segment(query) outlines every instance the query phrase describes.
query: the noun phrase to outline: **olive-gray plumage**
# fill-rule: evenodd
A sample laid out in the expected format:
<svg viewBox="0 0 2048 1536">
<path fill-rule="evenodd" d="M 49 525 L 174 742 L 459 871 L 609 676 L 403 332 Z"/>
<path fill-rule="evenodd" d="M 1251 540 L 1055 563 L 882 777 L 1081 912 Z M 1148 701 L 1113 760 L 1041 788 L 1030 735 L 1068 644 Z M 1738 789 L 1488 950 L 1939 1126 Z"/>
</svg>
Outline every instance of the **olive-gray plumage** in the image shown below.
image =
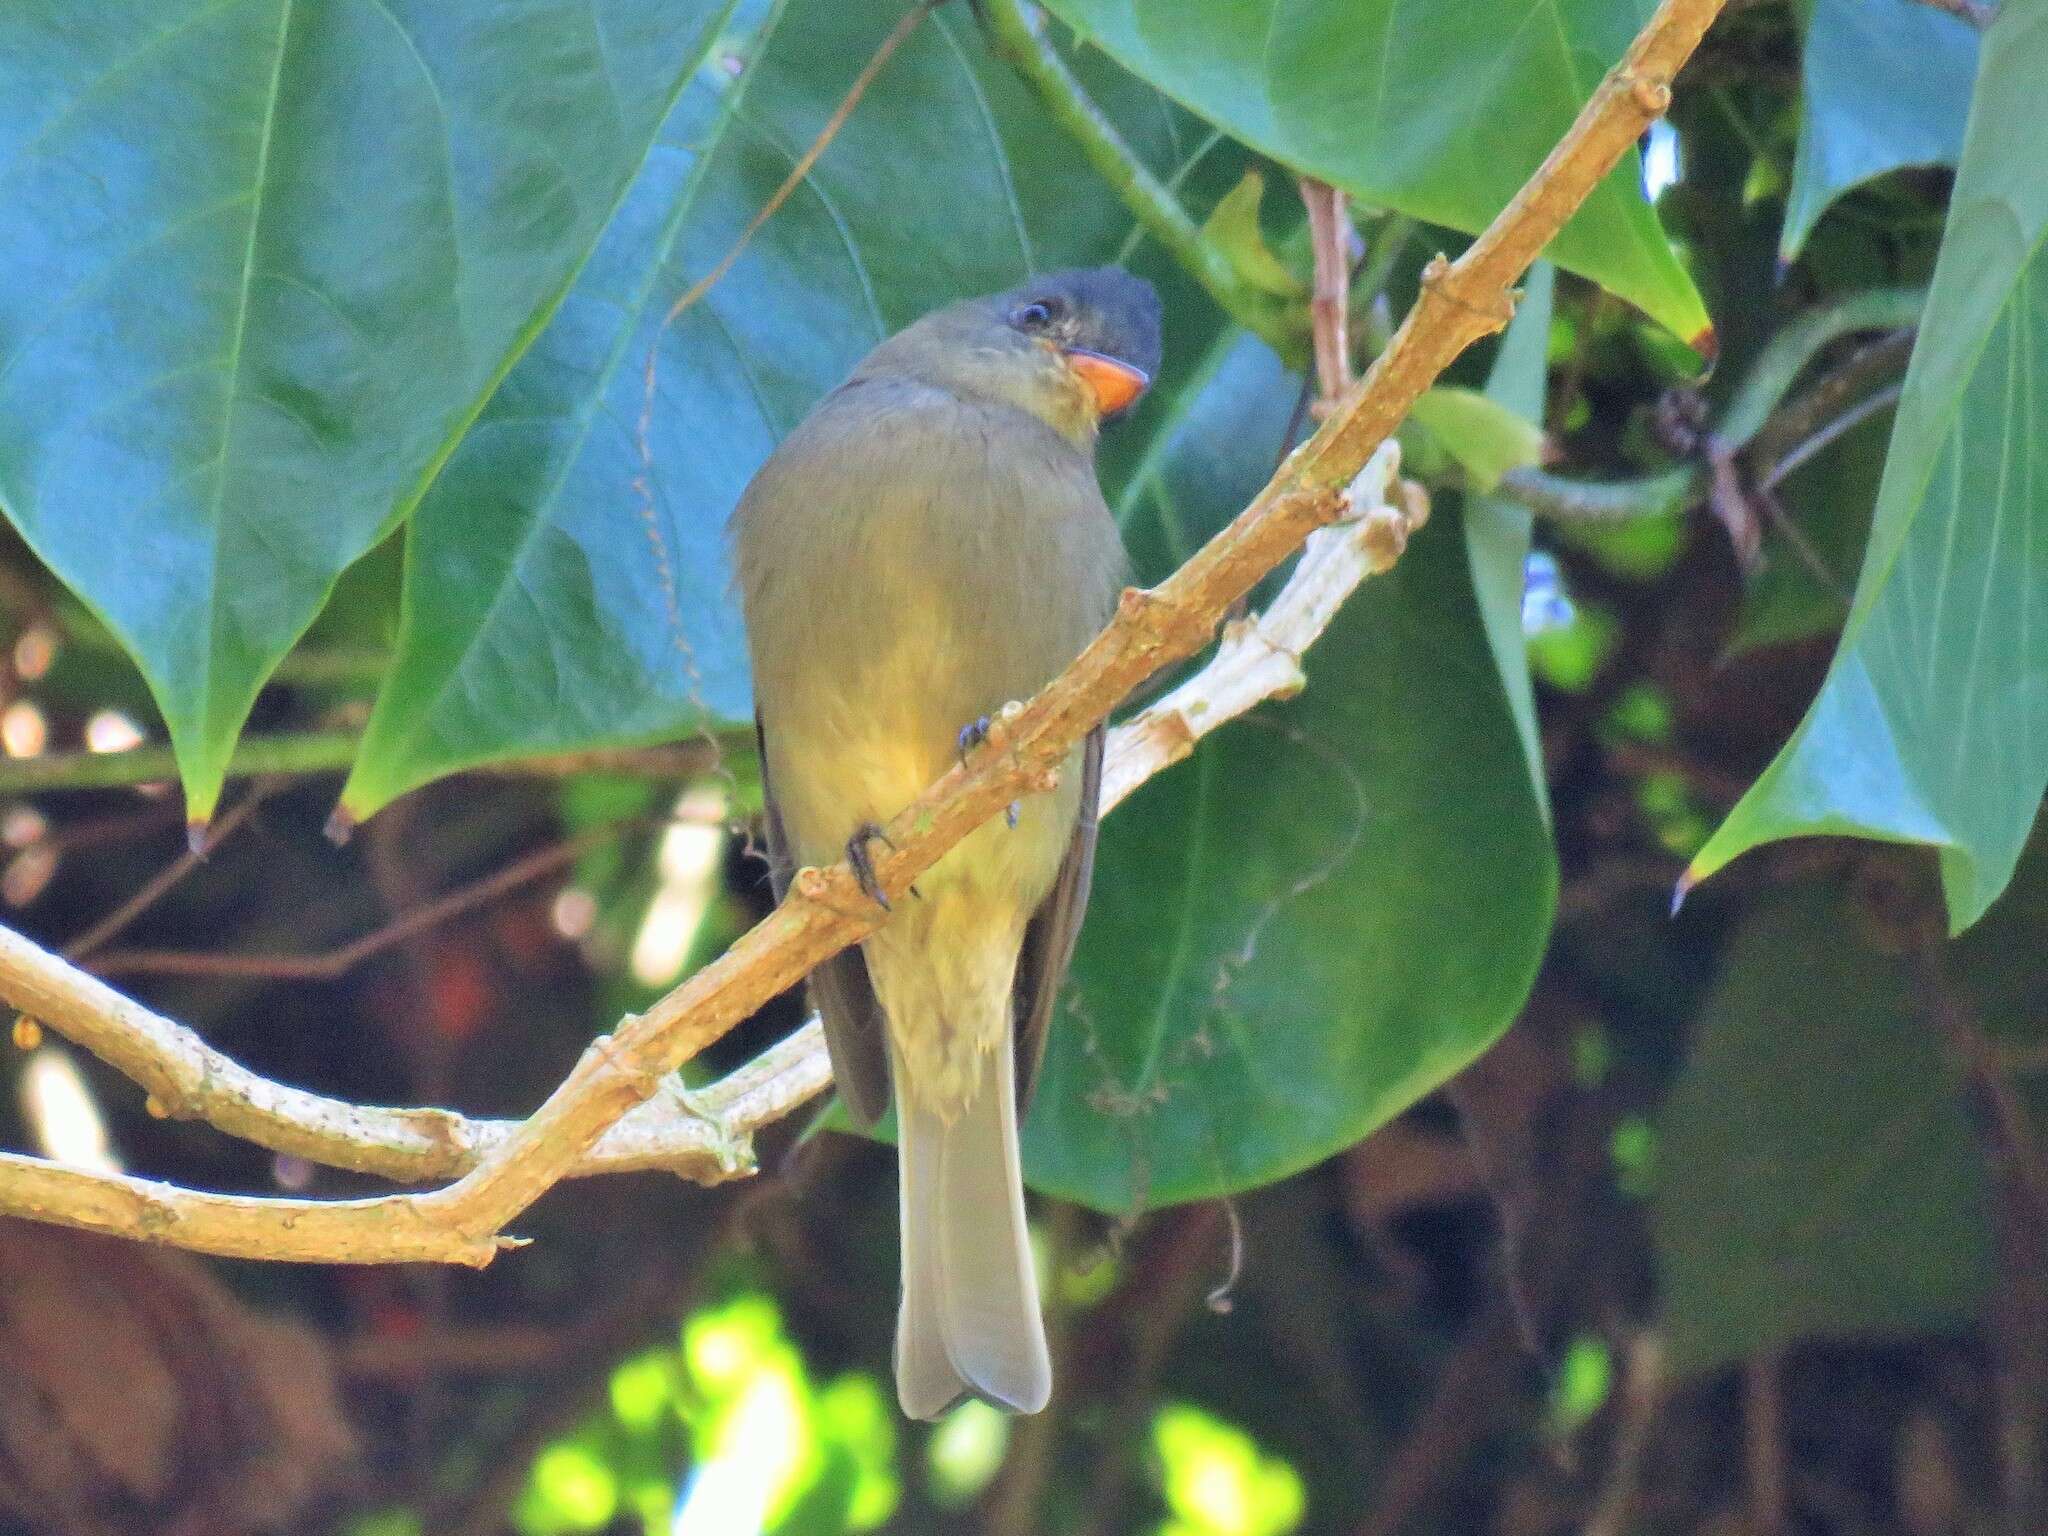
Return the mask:
<svg viewBox="0 0 2048 1536">
<path fill-rule="evenodd" d="M 1102 417 L 1129 403 L 1158 363 L 1158 304 L 1149 286 L 1113 268 L 1051 275 L 1011 292 L 940 309 L 881 344 L 782 444 L 754 478 L 733 516 L 736 552 L 754 674 L 777 894 L 796 865 L 833 863 L 863 826 L 885 823 L 953 763 L 963 727 L 1039 690 L 1108 622 L 1124 572 L 1124 551 L 1094 475 L 1093 448 Z M 1103 747 L 1099 729 L 1071 757 L 1057 789 L 978 829 L 924 874 L 884 927 L 811 977 L 841 1095 L 864 1123 L 897 1100 L 904 1262 L 895 1369 L 904 1412 L 932 1418 L 965 1391 L 1018 1411 L 1038 1411 L 1050 1392 L 1050 1372 L 1023 1208 L 1016 1130 L 1088 894 Z"/>
</svg>

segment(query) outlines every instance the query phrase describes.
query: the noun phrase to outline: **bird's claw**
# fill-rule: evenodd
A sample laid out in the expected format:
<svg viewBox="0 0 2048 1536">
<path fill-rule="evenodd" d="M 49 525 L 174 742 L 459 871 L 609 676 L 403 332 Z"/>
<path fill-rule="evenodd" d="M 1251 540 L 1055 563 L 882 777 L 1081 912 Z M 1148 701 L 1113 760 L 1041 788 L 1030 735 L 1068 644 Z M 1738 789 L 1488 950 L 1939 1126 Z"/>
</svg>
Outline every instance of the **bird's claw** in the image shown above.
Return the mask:
<svg viewBox="0 0 2048 1536">
<path fill-rule="evenodd" d="M 956 743 L 959 762 L 965 768 L 970 753 L 989 739 L 992 723 L 990 716 L 984 714 L 962 727 L 957 734 Z"/>
<path fill-rule="evenodd" d="M 878 880 L 868 848 L 871 843 L 878 841 L 892 849 L 896 847 L 879 825 L 869 822 L 861 825 L 848 840 L 845 850 L 846 857 L 863 892 L 886 912 L 894 909 Z"/>
</svg>

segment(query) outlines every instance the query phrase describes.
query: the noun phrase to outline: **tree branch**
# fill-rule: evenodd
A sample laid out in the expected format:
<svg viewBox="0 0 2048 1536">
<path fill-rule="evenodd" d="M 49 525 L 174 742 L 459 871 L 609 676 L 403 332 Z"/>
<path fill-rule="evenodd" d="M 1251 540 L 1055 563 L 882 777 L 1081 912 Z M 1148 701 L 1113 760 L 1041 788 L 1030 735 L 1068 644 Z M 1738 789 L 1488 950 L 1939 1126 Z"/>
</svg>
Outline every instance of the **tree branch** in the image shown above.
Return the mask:
<svg viewBox="0 0 2048 1536">
<path fill-rule="evenodd" d="M 188 1029 L 140 1005 L 13 931 L 0 927 L 0 995 L 29 1017 L 102 1059 L 143 1088 L 153 1113 L 176 1119 L 203 1119 L 217 1129 L 271 1150 L 336 1168 L 412 1183 L 459 1177 L 509 1138 L 518 1122 L 468 1119 L 447 1110 L 364 1107 L 276 1083 L 245 1068 Z M 747 1135 L 827 1086 L 816 1026 L 797 1033 L 747 1067 L 693 1096 L 689 1108 L 672 1101 L 654 1102 L 616 1124 L 576 1165 L 571 1176 L 660 1169 L 704 1182 L 718 1182 L 751 1169 Z M 30 1214 L 14 1207 L 9 1182 L 0 1179 L 0 1212 Z"/>
<path fill-rule="evenodd" d="M 1417 303 L 1364 377 L 1244 511 L 1156 589 L 1125 591 L 1113 622 L 1029 704 L 1007 708 L 988 742 L 891 820 L 875 874 L 885 894 L 900 895 L 965 835 L 1025 794 L 1049 789 L 1078 740 L 1150 676 L 1200 649 L 1232 604 L 1322 528 L 1347 519 L 1356 524 L 1342 544 L 1373 570 L 1396 554 L 1407 523 L 1370 514 L 1370 487 L 1353 483 L 1420 394 L 1470 342 L 1504 328 L 1513 309 L 1509 287 L 1652 119 L 1668 108 L 1671 80 L 1720 8 L 1720 0 L 1666 0 L 1526 186 L 1456 262 L 1431 262 Z M 247 1252 L 246 1205 L 290 1240 L 260 1249 L 272 1257 L 383 1260 L 402 1255 L 487 1263 L 506 1224 L 609 1140 L 606 1133 L 660 1092 L 671 1072 L 835 953 L 871 933 L 884 917 L 845 865 L 799 870 L 786 900 L 717 960 L 588 1048 L 574 1070 L 530 1118 L 488 1145 L 458 1182 L 431 1193 L 324 1205 L 193 1197 L 233 1205 L 202 1231 L 196 1206 L 113 1207 L 116 1193 L 71 1170 L 34 1169 L 90 1181 L 68 1204 L 44 1199 L 33 1215 L 220 1252 Z M 200 1087 L 137 1048 L 145 1031 L 178 1030 L 88 978 L 61 977 L 38 998 L 21 978 L 63 964 L 13 937 L 0 951 L 0 992 L 69 1035 L 58 1009 L 87 1035 L 107 1035 L 98 1019 L 124 1017 L 121 1070 L 158 1078 L 185 1098 Z M 446 1124 L 386 1110 L 422 1142 Z M 93 1021 L 77 1017 L 78 986 L 97 988 Z M 775 1073 L 749 1079 L 764 1102 L 782 1093 Z M 366 1111 L 304 1095 L 304 1099 L 346 1121 Z M 244 1073 L 245 1095 L 292 1094 Z M 249 1117 L 274 1132 L 276 1116 Z"/>
</svg>

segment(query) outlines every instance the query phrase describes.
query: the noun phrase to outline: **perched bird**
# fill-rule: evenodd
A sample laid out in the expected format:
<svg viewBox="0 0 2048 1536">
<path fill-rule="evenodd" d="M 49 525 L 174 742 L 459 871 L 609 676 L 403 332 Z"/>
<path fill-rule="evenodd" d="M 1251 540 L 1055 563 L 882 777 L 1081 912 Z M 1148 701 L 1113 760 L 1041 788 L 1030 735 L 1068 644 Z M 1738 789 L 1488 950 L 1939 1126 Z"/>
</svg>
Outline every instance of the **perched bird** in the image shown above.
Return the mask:
<svg viewBox="0 0 2048 1536">
<path fill-rule="evenodd" d="M 755 681 L 771 865 L 779 898 L 796 868 L 850 858 L 877 900 L 868 849 L 879 828 L 976 744 L 992 713 L 1048 683 L 1111 617 L 1126 565 L 1118 531 L 1098 486 L 1092 457 L 1100 424 L 1133 404 L 1158 366 L 1160 305 L 1148 283 L 1110 268 L 1065 272 L 931 313 L 880 345 L 778 446 L 733 513 L 734 543 Z M 903 1288 L 894 1356 L 900 1404 L 910 1417 L 934 1418 L 965 1391 L 1013 1411 L 1037 1412 L 1050 1395 L 1050 1370 L 1022 1196 L 1017 1132 L 1089 892 L 1104 741 L 1099 728 L 1071 755 L 1055 792 L 1031 796 L 964 839 L 921 877 L 884 926 L 811 976 L 840 1094 L 859 1122 L 874 1123 L 894 1095 L 898 1113 Z"/>
</svg>

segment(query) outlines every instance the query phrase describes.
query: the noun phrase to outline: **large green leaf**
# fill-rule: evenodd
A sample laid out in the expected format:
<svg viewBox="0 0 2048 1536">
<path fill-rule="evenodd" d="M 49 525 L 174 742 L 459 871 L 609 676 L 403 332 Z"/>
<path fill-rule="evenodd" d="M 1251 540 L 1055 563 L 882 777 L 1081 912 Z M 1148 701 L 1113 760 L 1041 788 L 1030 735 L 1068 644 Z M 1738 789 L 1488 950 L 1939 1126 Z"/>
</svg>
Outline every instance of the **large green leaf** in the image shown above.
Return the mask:
<svg viewBox="0 0 2048 1536">
<path fill-rule="evenodd" d="M 726 46 L 681 100 L 607 237 L 545 334 L 506 381 L 413 519 L 400 646 L 342 803 L 359 818 L 421 781 L 469 764 L 531 752 L 662 736 L 751 715 L 744 655 L 724 564 L 722 525 L 746 481 L 780 436 L 882 336 L 949 300 L 1010 285 L 1035 270 L 1114 258 L 1131 226 L 1111 191 L 1073 159 L 1021 86 L 987 55 L 967 10 L 937 11 L 901 50 L 811 174 L 703 301 L 661 331 L 672 298 L 717 262 L 780 183 L 902 10 L 895 0 L 797 0 L 743 11 L 745 64 Z M 1100 58 L 1089 82 L 1164 175 L 1192 154 L 1197 124 Z M 656 340 L 657 391 L 643 460 L 644 360 Z"/>
<path fill-rule="evenodd" d="M 1652 1214 L 1673 1368 L 1688 1374 L 1807 1337 L 1943 1330 L 1966 1326 L 1978 1313 L 1992 1268 L 1988 1199 L 1980 1154 L 1934 1027 L 1913 1008 L 1905 963 L 1874 948 L 1842 901 L 1819 889 L 1774 896 L 1744 920 L 1702 1014 L 1690 1060 L 1660 1118 Z"/>
<path fill-rule="evenodd" d="M 1971 24 L 1916 0 L 1814 0 L 1802 57 L 1802 113 L 1792 181 L 1780 241 L 1782 259 L 1795 260 L 1817 221 L 1834 201 L 1855 186 L 1902 167 L 1957 163 L 1977 61 L 1978 32 Z"/>
<path fill-rule="evenodd" d="M 1209 1196 L 1275 1179 L 1358 1139 L 1453 1073 L 1494 1039 L 1519 1009 L 1544 946 L 1555 892 L 1555 865 L 1515 719 L 1481 623 L 1458 519 L 1435 519 L 1391 575 L 1366 584 L 1307 658 L 1307 691 L 1212 735 L 1190 761 L 1148 784 L 1104 824 L 1093 903 L 1026 1135 L 1027 1170 L 1038 1186 L 1112 1212 Z M 1145 578 L 1163 575 L 1240 506 L 1271 471 L 1297 384 L 1259 342 L 1226 333 L 1211 346 L 1204 379 L 1175 400 L 1174 417 L 1118 498 L 1127 541 Z"/>
<path fill-rule="evenodd" d="M 1959 929 L 1978 918 L 2007 882 L 2048 784 L 2048 340 L 2048 176 L 2036 142 L 2041 81 L 2048 78 L 2048 5 L 2007 4 L 1985 38 L 1983 64 L 1943 246 L 1896 421 L 1854 606 L 1823 691 L 1789 743 L 1695 859 L 1688 878 L 1704 878 L 1750 846 L 1802 833 L 1844 833 L 1937 847 L 1951 921 Z"/>
<path fill-rule="evenodd" d="M 406 511 L 587 255 L 680 87 L 713 39 L 725 6 L 706 0 L 651 6 L 620 0 L 14 0 L 0 17 L 0 502 L 38 554 L 102 616 L 142 666 L 170 727 L 194 816 L 211 811 L 229 752 L 265 676 L 317 613 L 338 574 Z"/>
<path fill-rule="evenodd" d="M 1130 69 L 1255 148 L 1373 203 L 1472 234 L 1484 227 L 1541 161 L 1651 11 L 1649 0 L 1485 0 L 1459 5 L 1361 0 L 1048 0 L 1052 10 Z M 1680 336 L 1695 341 L 1711 330 L 1701 299 L 1640 192 L 1633 153 L 1597 188 L 1551 246 L 1553 259 L 1636 304 Z"/>
</svg>

